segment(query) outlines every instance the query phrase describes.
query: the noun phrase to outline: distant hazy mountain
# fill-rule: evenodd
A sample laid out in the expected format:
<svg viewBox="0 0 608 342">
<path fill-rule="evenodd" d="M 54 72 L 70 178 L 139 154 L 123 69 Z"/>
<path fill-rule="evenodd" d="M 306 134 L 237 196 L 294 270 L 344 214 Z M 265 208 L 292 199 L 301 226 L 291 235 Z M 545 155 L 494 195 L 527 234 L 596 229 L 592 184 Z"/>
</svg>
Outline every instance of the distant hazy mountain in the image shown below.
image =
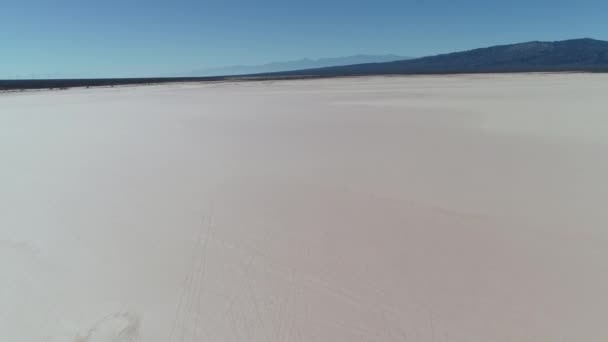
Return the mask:
<svg viewBox="0 0 608 342">
<path fill-rule="evenodd" d="M 408 57 L 393 55 L 356 55 L 352 56 L 332 58 L 312 59 L 303 59 L 291 61 L 270 63 L 262 65 L 240 66 L 229 66 L 218 68 L 196 70 L 191 73 L 192 76 L 214 76 L 237 75 L 286 71 L 348 65 L 356 64 L 388 62 L 408 59 Z"/>
<path fill-rule="evenodd" d="M 371 63 L 325 68 L 320 68 L 279 73 L 274 75 L 314 75 L 335 76 L 358 75 L 399 74 L 459 73 L 498 72 L 531 72 L 554 71 L 608 71 L 608 42 L 586 38 L 553 42 L 541 42 L 537 41 L 517 44 L 505 45 L 407 60 L 382 63 Z"/>
</svg>

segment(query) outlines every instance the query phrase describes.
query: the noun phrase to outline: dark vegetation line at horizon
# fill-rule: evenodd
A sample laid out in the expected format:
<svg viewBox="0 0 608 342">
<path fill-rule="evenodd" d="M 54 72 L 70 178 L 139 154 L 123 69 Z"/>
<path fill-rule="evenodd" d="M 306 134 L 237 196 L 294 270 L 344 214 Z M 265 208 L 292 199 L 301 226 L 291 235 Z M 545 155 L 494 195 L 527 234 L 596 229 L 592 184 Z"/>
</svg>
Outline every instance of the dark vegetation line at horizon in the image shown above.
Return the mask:
<svg viewBox="0 0 608 342">
<path fill-rule="evenodd" d="M 466 51 L 390 62 L 360 64 L 320 68 L 245 75 L 201 77 L 167 77 L 133 78 L 75 79 L 0 80 L 0 91 L 11 91 L 45 89 L 64 89 L 76 87 L 93 87 L 193 82 L 236 81 L 253 81 L 357 76 L 394 75 L 478 74 L 483 73 L 518 73 L 541 72 L 608 72 L 608 42 L 586 38 L 552 42 L 541 42 L 537 41 L 515 44 L 495 46 Z"/>
</svg>

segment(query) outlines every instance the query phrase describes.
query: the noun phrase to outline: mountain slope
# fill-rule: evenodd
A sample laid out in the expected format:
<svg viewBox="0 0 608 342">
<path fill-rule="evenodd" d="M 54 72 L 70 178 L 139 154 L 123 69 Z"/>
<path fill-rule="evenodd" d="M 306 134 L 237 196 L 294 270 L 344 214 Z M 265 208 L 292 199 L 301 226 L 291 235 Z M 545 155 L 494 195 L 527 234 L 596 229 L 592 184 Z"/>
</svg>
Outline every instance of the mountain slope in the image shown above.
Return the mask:
<svg viewBox="0 0 608 342">
<path fill-rule="evenodd" d="M 352 56 L 340 57 L 333 58 L 307 59 L 309 58 L 298 60 L 281 62 L 277 62 L 260 65 L 227 66 L 218 68 L 204 69 L 192 71 L 191 75 L 198 76 L 221 76 L 245 74 L 278 72 L 305 69 L 322 68 L 326 67 L 350 65 L 356 64 L 389 62 L 393 61 L 410 59 L 408 57 L 393 55 L 356 55 Z"/>
<path fill-rule="evenodd" d="M 408 60 L 383 63 L 370 63 L 336 67 L 301 70 L 290 72 L 278 73 L 274 75 L 313 75 L 332 76 L 355 75 L 396 74 L 456 73 L 499 72 L 568 71 L 608 71 L 608 42 L 586 38 L 554 42 L 531 42 L 498 46 Z"/>
</svg>

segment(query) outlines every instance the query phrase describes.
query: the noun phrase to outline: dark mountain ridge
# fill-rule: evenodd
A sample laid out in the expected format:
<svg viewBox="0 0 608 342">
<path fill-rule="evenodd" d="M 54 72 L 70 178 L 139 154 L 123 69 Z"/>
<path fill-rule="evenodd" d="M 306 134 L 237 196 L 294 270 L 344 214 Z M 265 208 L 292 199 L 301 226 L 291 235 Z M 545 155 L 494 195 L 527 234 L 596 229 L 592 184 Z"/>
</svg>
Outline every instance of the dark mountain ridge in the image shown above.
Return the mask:
<svg viewBox="0 0 608 342">
<path fill-rule="evenodd" d="M 407 60 L 381 63 L 371 63 L 293 71 L 289 72 L 273 73 L 273 75 L 308 75 L 331 76 L 377 75 L 388 74 L 422 74 L 457 73 L 514 72 L 575 71 L 608 71 L 608 42 L 585 38 L 553 42 L 545 42 L 535 41 L 523 43 L 496 46 Z"/>
</svg>

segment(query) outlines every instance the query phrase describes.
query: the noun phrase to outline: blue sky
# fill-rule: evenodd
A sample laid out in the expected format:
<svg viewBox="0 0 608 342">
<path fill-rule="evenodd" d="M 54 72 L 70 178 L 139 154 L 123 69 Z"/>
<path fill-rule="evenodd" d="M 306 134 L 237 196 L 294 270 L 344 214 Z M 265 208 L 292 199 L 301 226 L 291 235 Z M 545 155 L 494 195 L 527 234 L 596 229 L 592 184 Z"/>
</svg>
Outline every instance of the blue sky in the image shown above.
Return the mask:
<svg viewBox="0 0 608 342">
<path fill-rule="evenodd" d="M 249 1 L 241 0 L 194 1 L 188 0 L 121 0 L 0 0 L 0 78 L 59 77 L 124 77 L 170 75 L 197 69 L 237 64 L 254 64 L 303 58 L 333 57 L 363 53 L 420 56 L 493 45 L 533 40 L 556 40 L 584 37 L 608 40 L 608 0 L 575 1 L 541 0 L 482 1 L 478 0 L 376 0 L 372 1 L 268 0 Z"/>
</svg>

